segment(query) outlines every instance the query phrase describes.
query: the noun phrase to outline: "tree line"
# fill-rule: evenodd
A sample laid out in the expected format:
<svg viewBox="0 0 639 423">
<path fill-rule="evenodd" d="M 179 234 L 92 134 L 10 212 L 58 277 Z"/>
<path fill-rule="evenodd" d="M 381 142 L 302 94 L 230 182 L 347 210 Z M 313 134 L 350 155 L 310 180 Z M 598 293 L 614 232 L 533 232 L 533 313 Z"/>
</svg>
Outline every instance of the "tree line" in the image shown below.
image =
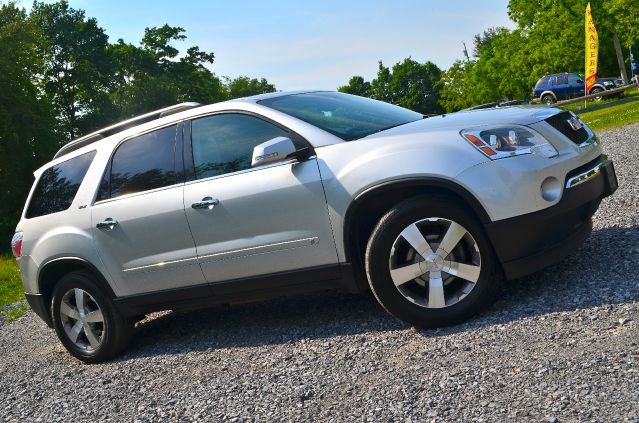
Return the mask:
<svg viewBox="0 0 639 423">
<path fill-rule="evenodd" d="M 146 29 L 139 43 L 133 44 L 120 39 L 112 43 L 95 18 L 87 17 L 84 11 L 71 8 L 66 0 L 50 4 L 35 2 L 29 12 L 12 2 L 0 4 L 0 194 L 0 239 L 5 240 L 0 251 L 8 249 L 7 241 L 12 235 L 33 180 L 32 172 L 50 159 L 59 147 L 70 140 L 126 118 L 185 101 L 195 101 L 205 104 L 240 97 L 275 91 L 275 87 L 265 79 L 240 76 L 235 78 L 219 77 L 208 68 L 215 60 L 214 53 L 200 50 L 197 46 L 189 47 L 182 56 L 173 44 L 186 39 L 184 28 L 165 25 Z"/>
<path fill-rule="evenodd" d="M 242 76 L 232 79 L 215 75 L 209 68 L 215 59 L 214 53 L 203 51 L 194 45 L 181 55 L 174 44 L 186 39 L 184 28 L 165 25 L 145 29 L 143 38 L 135 45 L 120 39 L 112 43 L 95 18 L 87 17 L 84 11 L 71 8 L 66 0 L 50 4 L 35 2 L 29 12 L 12 2 L 0 3 L 0 205 L 0 239 L 10 239 L 33 180 L 32 171 L 46 163 L 60 146 L 72 139 L 125 118 L 185 101 L 212 103 L 233 98 L 275 91 L 275 87 L 266 80 Z M 449 69 L 443 70 L 430 61 L 419 63 L 410 57 L 390 67 L 380 62 L 376 77 L 370 81 L 354 75 L 340 91 L 394 103 L 425 114 L 452 112 L 478 104 L 508 99 L 528 99 L 535 82 L 546 73 L 584 70 L 584 16 L 587 0 L 509 0 L 508 14 L 515 25 L 514 29 L 490 28 L 474 37 L 471 54 L 456 61 Z M 639 40 L 639 3 L 635 0 L 591 0 L 592 8 L 600 39 L 600 75 L 615 76 L 620 74 L 614 47 L 615 36 L 625 48 Z M 630 64 L 626 53 L 625 66 Z"/>
<path fill-rule="evenodd" d="M 391 102 L 425 114 L 433 114 L 456 111 L 476 105 L 504 100 L 520 100 L 530 99 L 533 86 L 545 73 L 584 72 L 585 26 L 585 11 L 588 0 L 509 0 L 508 15 L 515 24 L 514 30 L 501 27 L 488 29 L 474 37 L 471 54 L 458 60 L 447 70 L 440 69 L 433 62 L 419 63 L 410 57 L 390 68 L 380 62 L 376 78 L 367 82 L 362 76 L 353 76 L 346 85 L 339 87 L 340 91 Z M 599 76 L 619 76 L 621 72 L 615 48 L 615 36 L 623 48 L 626 72 L 629 68 L 628 46 L 639 41 L 639 2 L 635 0 L 590 0 L 600 40 L 599 53 Z"/>
</svg>

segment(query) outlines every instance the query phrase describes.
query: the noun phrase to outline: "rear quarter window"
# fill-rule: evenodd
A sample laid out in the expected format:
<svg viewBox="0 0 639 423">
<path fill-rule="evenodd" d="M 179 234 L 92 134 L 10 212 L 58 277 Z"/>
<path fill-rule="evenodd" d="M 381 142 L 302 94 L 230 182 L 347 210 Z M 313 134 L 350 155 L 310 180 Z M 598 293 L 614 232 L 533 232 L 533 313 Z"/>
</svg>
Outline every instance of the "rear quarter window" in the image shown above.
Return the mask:
<svg viewBox="0 0 639 423">
<path fill-rule="evenodd" d="M 75 157 L 46 169 L 42 174 L 36 185 L 25 215 L 26 218 L 32 218 L 59 212 L 68 209 L 71 205 L 80 186 L 96 153 L 95 150 L 76 157 Z"/>
<path fill-rule="evenodd" d="M 549 79 L 548 77 L 544 77 L 539 80 L 536 85 L 535 88 L 543 88 L 547 87 Z"/>
</svg>

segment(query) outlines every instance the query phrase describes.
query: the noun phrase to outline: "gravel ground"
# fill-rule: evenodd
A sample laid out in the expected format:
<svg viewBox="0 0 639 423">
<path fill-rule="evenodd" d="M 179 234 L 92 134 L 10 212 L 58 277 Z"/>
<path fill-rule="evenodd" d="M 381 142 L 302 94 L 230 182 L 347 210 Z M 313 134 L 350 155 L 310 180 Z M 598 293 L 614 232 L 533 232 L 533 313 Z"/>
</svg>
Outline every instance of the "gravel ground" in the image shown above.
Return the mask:
<svg viewBox="0 0 639 423">
<path fill-rule="evenodd" d="M 159 313 L 139 324 L 137 335 L 127 353 L 111 363 L 85 366 L 66 353 L 48 328 L 30 311 L 24 317 L 0 327 L 0 421 L 104 420 L 129 421 L 201 420 L 260 421 L 529 421 L 567 422 L 572 421 L 639 422 L 639 172 L 638 124 L 601 134 L 606 152 L 614 159 L 621 187 L 614 196 L 604 201 L 596 216 L 594 233 L 575 255 L 542 272 L 506 285 L 501 299 L 485 313 L 463 325 L 438 330 L 417 331 L 388 316 L 370 298 L 333 293 L 230 307 L 189 314 Z"/>
</svg>

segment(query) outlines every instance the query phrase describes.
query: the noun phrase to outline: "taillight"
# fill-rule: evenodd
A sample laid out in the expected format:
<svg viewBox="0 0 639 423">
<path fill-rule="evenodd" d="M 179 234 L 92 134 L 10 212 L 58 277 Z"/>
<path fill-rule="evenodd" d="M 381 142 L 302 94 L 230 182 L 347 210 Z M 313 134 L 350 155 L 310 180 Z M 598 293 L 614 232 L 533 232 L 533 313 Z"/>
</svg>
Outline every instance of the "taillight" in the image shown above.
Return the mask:
<svg viewBox="0 0 639 423">
<path fill-rule="evenodd" d="M 14 234 L 14 235 L 11 242 L 11 248 L 13 253 L 16 258 L 21 256 L 21 252 L 23 237 L 22 232 L 18 232 Z"/>
</svg>

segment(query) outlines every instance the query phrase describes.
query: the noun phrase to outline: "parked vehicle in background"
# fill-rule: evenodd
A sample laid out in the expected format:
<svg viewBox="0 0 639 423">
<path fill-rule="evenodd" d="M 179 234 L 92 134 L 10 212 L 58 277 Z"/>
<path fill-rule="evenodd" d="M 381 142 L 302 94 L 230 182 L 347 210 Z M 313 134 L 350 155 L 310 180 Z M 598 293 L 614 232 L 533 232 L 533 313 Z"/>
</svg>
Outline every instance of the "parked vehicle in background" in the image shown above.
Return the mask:
<svg viewBox="0 0 639 423">
<path fill-rule="evenodd" d="M 543 103 L 550 105 L 556 102 L 585 95 L 585 80 L 583 76 L 577 73 L 561 73 L 545 76 L 540 78 L 533 89 L 532 94 L 534 100 L 537 99 Z M 599 78 L 587 94 L 595 94 L 616 88 L 614 78 Z M 594 99 L 600 100 L 601 96 Z"/>
<path fill-rule="evenodd" d="M 513 106 L 530 104 L 529 100 L 505 100 L 503 101 L 493 102 L 474 106 L 466 109 L 463 109 L 468 111 L 473 110 L 477 110 L 495 108 L 508 107 Z"/>
<path fill-rule="evenodd" d="M 185 104 L 157 111 L 90 134 L 63 146 L 51 161 L 35 172 L 35 180 L 11 243 L 30 307 L 53 329 L 69 352 L 81 360 L 97 363 L 125 349 L 136 321 L 155 310 L 179 310 L 248 301 L 315 290 L 341 288 L 351 292 L 371 291 L 385 309 L 403 321 L 422 327 L 451 325 L 469 318 L 495 301 L 501 280 L 518 278 L 543 268 L 576 251 L 593 229 L 591 218 L 603 198 L 613 193 L 617 186 L 614 169 L 590 128 L 571 112 L 545 107 L 515 107 L 455 113 L 429 118 L 415 112 L 375 100 L 340 93 L 311 91 L 273 93 L 209 105 Z"/>
<path fill-rule="evenodd" d="M 627 85 L 624 81 L 623 79 L 619 78 L 614 78 L 613 81 L 617 89 L 618 88 L 622 87 L 626 85 Z"/>
</svg>

